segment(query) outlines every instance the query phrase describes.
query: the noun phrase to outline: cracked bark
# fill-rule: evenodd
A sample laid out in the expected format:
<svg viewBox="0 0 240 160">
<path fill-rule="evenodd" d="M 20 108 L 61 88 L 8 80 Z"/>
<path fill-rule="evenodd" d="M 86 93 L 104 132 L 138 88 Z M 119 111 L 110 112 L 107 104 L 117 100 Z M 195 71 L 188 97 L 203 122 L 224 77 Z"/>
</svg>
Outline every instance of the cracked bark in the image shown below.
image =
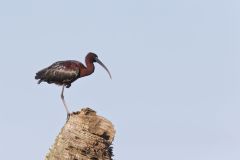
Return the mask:
<svg viewBox="0 0 240 160">
<path fill-rule="evenodd" d="M 97 115 L 95 111 L 89 108 L 83 108 L 80 112 L 76 112 L 72 113 L 69 119 L 64 126 L 59 134 L 56 138 L 55 142 L 47 155 L 46 154 L 45 160 L 112 160 L 112 147 L 111 145 L 115 135 L 115 131 L 112 123 L 103 117 Z"/>
</svg>

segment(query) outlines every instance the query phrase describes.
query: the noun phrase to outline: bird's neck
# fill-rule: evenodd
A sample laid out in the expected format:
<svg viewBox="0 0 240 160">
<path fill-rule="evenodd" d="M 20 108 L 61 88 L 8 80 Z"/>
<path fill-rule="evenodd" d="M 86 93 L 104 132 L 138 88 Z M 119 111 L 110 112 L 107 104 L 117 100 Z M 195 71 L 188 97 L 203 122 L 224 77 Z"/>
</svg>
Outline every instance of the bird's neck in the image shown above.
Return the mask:
<svg viewBox="0 0 240 160">
<path fill-rule="evenodd" d="M 93 62 L 88 61 L 84 62 L 86 63 L 86 67 L 82 72 L 81 77 L 87 76 L 93 73 L 95 68 Z"/>
</svg>

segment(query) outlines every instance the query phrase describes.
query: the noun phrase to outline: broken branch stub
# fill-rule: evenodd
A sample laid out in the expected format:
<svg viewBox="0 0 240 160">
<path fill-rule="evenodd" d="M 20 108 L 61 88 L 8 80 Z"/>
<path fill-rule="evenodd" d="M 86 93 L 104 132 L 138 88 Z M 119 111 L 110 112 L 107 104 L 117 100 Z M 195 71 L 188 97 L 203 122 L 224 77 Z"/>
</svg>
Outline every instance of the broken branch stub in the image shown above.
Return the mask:
<svg viewBox="0 0 240 160">
<path fill-rule="evenodd" d="M 112 160 L 113 153 L 112 152 L 112 147 L 111 145 L 114 139 L 115 131 L 112 123 L 108 120 L 103 117 L 97 115 L 95 111 L 89 108 L 83 108 L 80 112 L 76 112 L 72 113 L 69 119 L 66 123 L 57 137 L 54 144 L 47 155 L 45 160 Z"/>
</svg>

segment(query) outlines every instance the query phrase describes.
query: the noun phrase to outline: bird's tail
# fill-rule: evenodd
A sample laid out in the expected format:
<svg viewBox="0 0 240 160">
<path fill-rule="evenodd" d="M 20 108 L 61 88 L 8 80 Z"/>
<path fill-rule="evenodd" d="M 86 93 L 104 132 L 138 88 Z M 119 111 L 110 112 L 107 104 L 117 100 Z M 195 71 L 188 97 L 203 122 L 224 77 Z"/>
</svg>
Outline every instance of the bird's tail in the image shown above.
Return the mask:
<svg viewBox="0 0 240 160">
<path fill-rule="evenodd" d="M 42 70 L 36 73 L 35 78 L 36 80 L 40 80 L 38 82 L 39 85 L 43 80 L 43 76 L 45 72 L 45 69 Z"/>
<path fill-rule="evenodd" d="M 37 79 L 41 79 L 42 75 L 41 77 L 42 73 L 41 72 L 37 72 L 35 76 L 36 81 Z"/>
</svg>

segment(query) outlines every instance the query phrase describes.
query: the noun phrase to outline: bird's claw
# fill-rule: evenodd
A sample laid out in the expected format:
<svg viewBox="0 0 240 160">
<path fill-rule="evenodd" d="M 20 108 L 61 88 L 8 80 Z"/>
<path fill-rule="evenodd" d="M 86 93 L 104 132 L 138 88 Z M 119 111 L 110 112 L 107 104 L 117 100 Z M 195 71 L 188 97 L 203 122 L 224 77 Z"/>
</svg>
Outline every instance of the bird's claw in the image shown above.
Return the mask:
<svg viewBox="0 0 240 160">
<path fill-rule="evenodd" d="M 70 113 L 67 113 L 67 121 L 68 121 L 70 117 Z"/>
</svg>

